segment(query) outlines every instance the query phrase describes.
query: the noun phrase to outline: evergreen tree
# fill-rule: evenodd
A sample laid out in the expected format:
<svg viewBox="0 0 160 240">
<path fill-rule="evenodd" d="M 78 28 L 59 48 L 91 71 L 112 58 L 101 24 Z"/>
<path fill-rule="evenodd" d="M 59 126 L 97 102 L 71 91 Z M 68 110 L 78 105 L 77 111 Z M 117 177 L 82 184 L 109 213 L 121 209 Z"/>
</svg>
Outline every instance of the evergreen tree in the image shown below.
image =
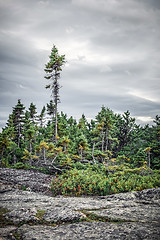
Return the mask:
<svg viewBox="0 0 160 240">
<path fill-rule="evenodd" d="M 160 116 L 157 115 L 154 120 L 154 124 L 156 124 L 152 126 L 152 137 L 150 139 L 150 143 L 149 145 L 151 148 L 151 164 L 152 167 L 155 168 L 159 169 L 160 167 Z"/>
<path fill-rule="evenodd" d="M 77 150 L 81 157 L 81 160 L 83 160 L 83 156 L 84 154 L 88 149 L 88 144 L 87 139 L 82 132 L 81 134 L 79 134 L 75 140 L 77 144 L 78 149 Z"/>
<path fill-rule="evenodd" d="M 8 121 L 7 119 L 6 127 L 8 130 L 8 134 L 11 140 L 14 140 L 15 134 L 15 129 L 14 125 L 13 114 L 10 114 L 9 117 Z"/>
<path fill-rule="evenodd" d="M 10 143 L 10 141 L 7 129 L 3 129 L 2 133 L 0 133 L 0 158 L 1 166 L 2 168 L 4 163 L 6 166 L 6 159 L 3 163 L 3 157 L 5 153 L 5 152 L 7 149 Z"/>
<path fill-rule="evenodd" d="M 22 135 L 22 127 L 24 120 L 24 110 L 25 108 L 23 104 L 22 104 L 20 99 L 19 99 L 17 104 L 13 109 L 13 120 L 15 131 L 16 136 L 15 137 L 15 141 L 17 144 L 18 148 L 20 147 Z"/>
<path fill-rule="evenodd" d="M 53 118 L 55 113 L 55 107 L 53 101 L 54 100 L 50 100 L 50 101 L 49 105 L 47 102 L 47 111 L 48 115 L 50 115 L 52 119 L 53 122 Z"/>
<path fill-rule="evenodd" d="M 58 135 L 57 128 L 57 121 L 58 103 L 60 102 L 60 98 L 59 93 L 60 85 L 58 81 L 58 80 L 60 77 L 60 71 L 62 71 L 62 66 L 64 65 L 65 61 L 65 55 L 59 55 L 58 50 L 54 44 L 53 47 L 51 51 L 51 55 L 48 57 L 50 58 L 49 62 L 45 65 L 45 69 L 44 69 L 46 73 L 45 78 L 52 81 L 51 82 L 51 83 L 47 85 L 46 84 L 46 88 L 50 88 L 51 90 L 54 102 L 55 110 L 55 130 L 54 139 L 56 143 L 57 139 L 56 136 Z"/>
<path fill-rule="evenodd" d="M 46 109 L 44 105 L 39 116 L 40 126 L 42 129 L 44 122 L 45 113 Z"/>
<path fill-rule="evenodd" d="M 140 148 L 134 155 L 134 165 L 137 167 L 139 167 L 143 165 L 146 160 L 146 155 L 144 149 Z"/>
<path fill-rule="evenodd" d="M 111 150 L 110 147 L 111 131 L 111 130 L 113 127 L 113 111 L 108 108 L 102 107 L 101 111 L 100 111 L 96 117 L 96 119 L 98 122 L 98 130 L 100 131 L 101 137 L 101 150 L 104 151 Z"/>
<path fill-rule="evenodd" d="M 68 124 L 67 115 L 65 114 L 61 111 L 61 115 L 58 114 L 58 129 L 59 137 L 68 136 L 69 134 Z"/>
<path fill-rule="evenodd" d="M 29 109 L 30 116 L 32 120 L 33 124 L 35 124 L 35 120 L 36 114 L 37 113 L 36 110 L 36 106 L 32 103 L 31 102 Z"/>
<path fill-rule="evenodd" d="M 146 125 L 142 127 L 136 124 L 134 118 L 132 118 L 129 111 L 126 112 L 122 115 L 118 114 L 114 114 L 112 110 L 102 107 L 101 111 L 96 115 L 96 120 L 91 120 L 90 124 L 83 113 L 77 125 L 76 121 L 73 117 L 67 118 L 67 114 L 61 113 L 62 114 L 57 113 L 57 126 L 58 136 L 56 136 L 56 143 L 53 143 L 53 134 L 55 127 L 55 118 L 54 114 L 55 106 L 52 99 L 47 106 L 48 115 L 49 113 L 52 117 L 52 121 L 45 119 L 45 108 L 44 106 L 39 116 L 40 126 L 39 128 L 35 123 L 36 113 L 36 107 L 32 102 L 29 108 L 24 115 L 24 107 L 19 99 L 17 105 L 13 108 L 13 112 L 9 116 L 6 126 L 0 134 L 0 162 L 1 166 L 6 167 L 15 164 L 19 161 L 29 160 L 29 164 L 52 166 L 55 171 L 61 172 L 61 170 L 72 167 L 80 162 L 83 163 L 90 162 L 93 164 L 97 162 L 102 163 L 108 172 L 110 167 L 116 164 L 126 165 L 130 163 L 132 167 L 146 167 L 145 163 L 148 163 L 149 169 L 160 169 L 160 117 L 156 116 L 153 126 Z M 39 155 L 35 156 L 35 151 Z"/>
<path fill-rule="evenodd" d="M 122 116 L 118 117 L 118 121 L 116 121 L 116 131 L 117 129 L 116 135 L 119 143 L 117 148 L 116 151 L 117 153 L 121 151 L 123 148 L 125 146 L 131 142 L 135 136 L 134 136 L 133 132 L 134 132 L 136 127 L 135 118 L 132 118 L 129 111 L 125 112 L 124 113 Z"/>
<path fill-rule="evenodd" d="M 31 119 L 30 114 L 30 112 L 28 111 L 26 111 L 25 114 L 24 126 L 24 130 L 23 133 L 24 131 L 25 144 L 25 148 L 28 149 L 30 157 L 29 159 L 30 161 L 30 165 L 32 164 L 31 161 L 32 160 L 31 157 L 33 153 L 33 143 L 37 142 L 36 141 L 35 134 L 36 136 L 37 127 L 38 126 L 34 125 L 33 116 Z"/>
</svg>

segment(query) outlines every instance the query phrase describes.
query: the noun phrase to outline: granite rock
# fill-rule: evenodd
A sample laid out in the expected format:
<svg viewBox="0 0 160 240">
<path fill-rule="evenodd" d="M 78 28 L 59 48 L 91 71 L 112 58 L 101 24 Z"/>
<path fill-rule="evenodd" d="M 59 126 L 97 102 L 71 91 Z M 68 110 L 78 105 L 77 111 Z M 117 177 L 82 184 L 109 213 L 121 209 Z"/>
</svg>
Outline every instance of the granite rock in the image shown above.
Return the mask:
<svg viewBox="0 0 160 240">
<path fill-rule="evenodd" d="M 24 170 L 20 169 L 18 170 L 16 169 L 0 168 L 0 182 L 6 184 L 10 184 L 10 187 L 15 188 L 15 187 L 24 188 L 28 189 L 30 191 L 39 192 L 41 193 L 42 192 L 48 195 L 49 194 L 50 194 L 50 186 L 51 181 L 54 176 L 47 175 L 34 170 Z"/>
<path fill-rule="evenodd" d="M 15 239 L 15 236 L 19 236 L 22 240 L 39 240 L 43 239 L 70 240 L 87 239 L 91 240 L 112 239 L 132 239 L 139 240 L 143 239 L 147 240 L 152 239 L 159 239 L 160 233 L 160 188 L 144 190 L 140 192 L 135 192 L 123 193 L 100 197 L 67 197 L 61 196 L 53 197 L 48 195 L 49 191 L 45 189 L 46 182 L 52 176 L 42 175 L 42 179 L 40 182 L 42 192 L 39 192 L 39 186 L 36 188 L 33 183 L 34 178 L 33 175 L 30 182 L 29 179 L 33 173 L 29 171 L 24 172 L 19 170 L 13 171 L 10 169 L 4 169 L 5 173 L 1 178 L 0 191 L 0 207 L 10 211 L 2 215 L 3 217 L 11 222 L 13 228 L 6 226 L 0 229 L 0 239 Z M 30 191 L 23 191 L 19 189 L 19 179 L 27 181 L 27 185 L 30 189 Z M 7 173 L 8 174 L 6 180 L 4 179 Z M 39 174 L 37 178 L 41 178 Z"/>
<path fill-rule="evenodd" d="M 84 223 L 76 223 L 67 225 L 63 225 L 54 227 L 48 226 L 40 227 L 42 226 L 32 226 L 24 225 L 18 229 L 18 233 L 22 236 L 22 239 L 27 240 L 45 240 L 43 239 L 52 240 L 108 240 L 143 240 L 141 239 L 149 240 L 153 239 L 155 240 L 159 240 L 159 235 L 160 233 L 159 226 L 157 225 L 137 223 L 124 223 L 118 224 L 99 222 L 86 222 Z"/>
</svg>

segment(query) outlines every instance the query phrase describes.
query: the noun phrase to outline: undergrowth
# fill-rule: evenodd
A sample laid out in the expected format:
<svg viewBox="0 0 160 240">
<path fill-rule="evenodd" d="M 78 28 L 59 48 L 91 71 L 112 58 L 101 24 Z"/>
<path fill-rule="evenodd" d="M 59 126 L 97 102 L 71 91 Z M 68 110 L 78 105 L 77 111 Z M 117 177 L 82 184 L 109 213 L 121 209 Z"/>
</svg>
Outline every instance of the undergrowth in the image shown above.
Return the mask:
<svg viewBox="0 0 160 240">
<path fill-rule="evenodd" d="M 99 166 L 90 165 L 89 164 L 87 168 L 81 169 L 74 168 L 65 172 L 61 175 L 52 180 L 51 187 L 54 196 L 62 194 L 63 195 L 77 196 L 86 195 L 98 195 L 103 196 L 117 193 L 133 191 L 140 191 L 144 189 L 155 188 L 160 187 L 160 171 L 152 171 L 148 168 L 143 166 L 143 167 L 132 169 L 127 166 L 122 165 L 120 166 L 112 166 L 107 169 L 101 164 L 97 165 Z"/>
</svg>

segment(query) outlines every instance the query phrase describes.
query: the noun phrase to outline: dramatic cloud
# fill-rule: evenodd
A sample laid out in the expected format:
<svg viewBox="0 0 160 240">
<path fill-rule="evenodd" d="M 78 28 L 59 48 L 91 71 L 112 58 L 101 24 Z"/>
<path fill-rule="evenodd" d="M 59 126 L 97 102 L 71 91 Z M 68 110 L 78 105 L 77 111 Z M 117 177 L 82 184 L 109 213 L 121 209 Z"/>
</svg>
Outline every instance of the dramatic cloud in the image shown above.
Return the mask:
<svg viewBox="0 0 160 240">
<path fill-rule="evenodd" d="M 63 87 L 60 91 L 61 99 L 61 103 L 58 109 L 78 119 L 84 113 L 88 119 L 95 117 L 102 105 L 110 108 L 116 112 L 122 113 L 127 110 L 130 110 L 132 116 L 136 117 L 138 123 L 152 123 L 153 118 L 159 113 L 160 105 L 160 72 L 159 68 L 160 56 L 160 45 L 159 41 L 160 37 L 160 30 L 159 26 L 160 18 L 160 0 L 86 0 L 13 0 L 0 0 L 0 111 L 0 127 L 4 127 L 9 115 L 19 98 L 27 108 L 31 102 L 35 103 L 39 112 L 45 104 L 50 101 L 50 92 L 44 89 L 47 82 L 44 78 L 44 67 L 48 60 L 52 46 L 55 44 L 59 50 L 60 54 L 65 54 L 67 62 L 62 72 L 60 82 Z"/>
</svg>

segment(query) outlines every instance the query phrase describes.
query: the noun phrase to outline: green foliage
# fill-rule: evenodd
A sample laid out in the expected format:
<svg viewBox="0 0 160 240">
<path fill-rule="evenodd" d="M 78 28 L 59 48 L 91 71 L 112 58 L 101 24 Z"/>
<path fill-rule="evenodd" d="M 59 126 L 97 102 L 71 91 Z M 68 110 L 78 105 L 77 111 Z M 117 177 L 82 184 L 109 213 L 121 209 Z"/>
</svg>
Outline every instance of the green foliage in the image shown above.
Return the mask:
<svg viewBox="0 0 160 240">
<path fill-rule="evenodd" d="M 45 210 L 38 209 L 36 215 L 37 218 L 41 221 L 43 221 L 43 217 L 45 213 Z"/>
<path fill-rule="evenodd" d="M 113 172 L 112 174 L 106 174 L 104 165 L 100 164 L 90 165 L 91 164 L 85 165 L 76 163 L 78 164 L 73 165 L 78 167 L 64 173 L 60 176 L 55 179 L 53 179 L 51 185 L 51 189 L 54 195 L 60 195 L 58 194 L 79 196 L 82 195 L 105 195 L 123 192 L 134 191 L 138 191 L 149 188 L 153 188 L 160 187 L 160 172 L 152 171 L 152 174 L 149 174 L 149 168 L 146 167 L 146 165 L 140 168 L 130 169 L 127 164 L 126 167 L 123 165 L 118 165 L 112 166 L 109 170 Z"/>
<path fill-rule="evenodd" d="M 29 165 L 25 163 L 25 164 L 21 162 L 19 162 L 15 164 L 11 167 L 18 169 L 26 169 L 26 170 L 31 168 L 31 166 L 29 166 Z"/>
<path fill-rule="evenodd" d="M 44 124 L 44 120 L 45 114 L 46 109 L 44 105 L 39 116 L 40 128 L 42 128 Z"/>
<path fill-rule="evenodd" d="M 12 117 L 15 134 L 15 136 L 14 140 L 17 144 L 18 148 L 21 147 L 22 135 L 22 127 L 24 119 L 24 110 L 25 108 L 23 104 L 22 104 L 20 99 L 18 99 L 18 103 L 17 104 L 13 109 Z"/>
<path fill-rule="evenodd" d="M 104 163 L 106 166 L 106 172 L 110 171 L 108 167 L 117 164 L 129 163 L 134 168 L 143 166 L 144 162 L 147 161 L 147 166 L 153 169 L 160 169 L 159 134 L 160 130 L 159 118 L 157 115 L 153 127 L 146 126 L 142 128 L 135 124 L 135 119 L 131 117 L 129 111 L 128 111 L 122 115 L 116 115 L 110 109 L 102 107 L 101 111 L 97 115 L 96 120 L 92 120 L 88 123 L 84 113 L 78 123 L 76 121 L 73 117 L 67 118 L 67 115 L 61 112 L 61 114 L 57 113 L 58 119 L 56 142 L 54 140 L 53 136 L 55 132 L 54 124 L 55 122 L 55 117 L 47 122 L 45 119 L 45 106 L 44 106 L 38 119 L 36 119 L 36 106 L 31 102 L 29 109 L 24 112 L 25 107 L 18 99 L 18 103 L 14 109 L 14 113 L 10 114 L 7 124 L 0 134 L 0 152 L 1 166 L 6 167 L 24 161 L 33 167 L 39 160 L 40 165 L 47 164 L 58 166 L 61 170 L 70 168 L 78 161 L 82 163 Z M 54 114 L 54 106 L 51 100 L 49 105 L 47 103 L 47 110 L 49 115 Z M 77 167 L 79 170 L 82 166 L 77 163 Z"/>
<path fill-rule="evenodd" d="M 50 101 L 49 105 L 47 102 L 47 111 L 48 115 L 52 116 L 52 120 L 55 112 L 55 107 L 53 101 L 54 100 L 50 100 Z"/>
<path fill-rule="evenodd" d="M 82 170 L 87 169 L 87 164 L 84 164 L 78 161 L 78 162 L 73 163 L 72 167 L 78 170 Z"/>
<path fill-rule="evenodd" d="M 141 147 L 134 156 L 134 162 L 135 166 L 142 166 L 143 164 L 146 160 L 146 156 L 145 152 Z"/>
<path fill-rule="evenodd" d="M 53 192 L 54 195 L 60 194 L 67 195 L 77 195 L 75 196 L 84 195 L 106 195 L 109 193 L 109 189 L 108 182 L 106 178 L 102 178 L 101 175 L 88 168 L 89 169 L 83 170 L 79 170 L 75 169 L 71 170 L 66 173 L 65 173 L 58 179 L 54 179 L 52 182 L 51 188 Z M 103 190 L 102 188 L 103 185 Z"/>
<path fill-rule="evenodd" d="M 23 185 L 19 188 L 23 191 L 27 191 L 27 187 Z"/>
<path fill-rule="evenodd" d="M 36 110 L 36 106 L 32 103 L 31 103 L 29 108 L 29 112 L 32 122 L 35 123 L 36 113 L 37 113 Z"/>
<path fill-rule="evenodd" d="M 87 162 L 92 163 L 104 163 L 106 166 L 106 171 L 109 172 L 109 167 L 116 164 L 122 164 L 129 163 L 131 168 L 142 167 L 145 161 L 147 162 L 147 166 L 153 169 L 160 169 L 159 134 L 159 116 L 156 117 L 155 123 L 152 127 L 146 126 L 143 128 L 136 125 L 135 120 L 130 117 L 130 113 L 128 111 L 122 116 L 114 114 L 110 109 L 106 109 L 103 107 L 96 117 L 97 121 L 93 120 L 89 123 L 87 121 L 83 113 L 82 117 L 78 123 L 71 117 L 67 119 L 67 115 L 62 112 L 56 116 L 58 116 L 58 133 L 55 144 L 53 137 L 55 131 L 54 126 L 54 116 L 53 119 L 53 124 L 50 120 L 45 123 L 45 105 L 43 108 L 40 115 L 39 120 L 36 120 L 36 106 L 32 103 L 30 106 L 29 111 L 26 111 L 22 118 L 20 113 L 18 120 L 19 124 L 19 145 L 18 147 L 17 134 L 17 125 L 15 123 L 14 114 L 10 115 L 6 126 L 0 135 L 0 152 L 1 166 L 6 167 L 24 161 L 33 167 L 39 161 L 40 165 L 47 164 L 53 165 L 60 168 L 61 170 L 71 168 L 78 160 L 77 167 L 79 169 L 84 167 L 79 165 Z M 24 110 L 23 104 L 19 100 L 17 106 L 13 109 L 22 113 Z M 52 100 L 48 106 L 48 112 L 50 107 L 51 114 L 53 114 L 52 108 L 53 104 Z"/>
</svg>

